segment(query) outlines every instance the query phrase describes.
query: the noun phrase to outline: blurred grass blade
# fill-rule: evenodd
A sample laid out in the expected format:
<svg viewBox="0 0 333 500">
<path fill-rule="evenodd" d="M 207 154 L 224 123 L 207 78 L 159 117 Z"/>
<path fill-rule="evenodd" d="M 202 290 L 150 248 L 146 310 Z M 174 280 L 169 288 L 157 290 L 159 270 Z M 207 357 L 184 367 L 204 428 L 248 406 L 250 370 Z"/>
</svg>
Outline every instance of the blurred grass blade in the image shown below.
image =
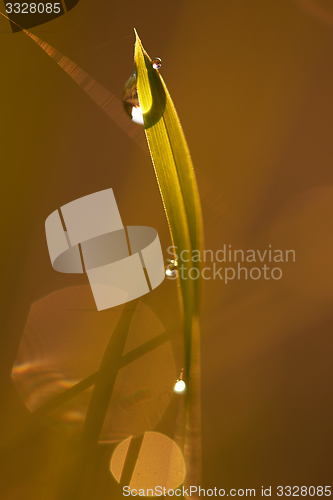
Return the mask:
<svg viewBox="0 0 333 500">
<path fill-rule="evenodd" d="M 184 134 L 174 106 L 165 84 L 159 72 L 152 67 L 151 59 L 144 49 L 136 32 L 135 57 L 138 95 L 143 116 L 147 140 L 168 222 L 172 240 L 179 256 L 186 249 L 186 258 L 190 262 L 178 260 L 178 266 L 183 266 L 184 278 L 179 272 L 179 278 L 184 326 L 185 348 L 185 376 L 187 380 L 187 438 L 185 442 L 185 456 L 188 466 L 187 482 L 194 485 L 198 480 L 200 453 L 200 340 L 197 316 L 199 299 L 198 287 L 200 274 L 199 263 L 188 258 L 193 250 L 202 250 L 203 242 L 203 228 L 200 202 L 197 185 L 190 155 Z M 197 279 L 189 279 L 190 268 L 195 268 L 191 275 Z"/>
<path fill-rule="evenodd" d="M 50 57 L 56 62 L 61 69 L 65 71 L 98 106 L 102 110 L 132 139 L 146 152 L 147 148 L 146 142 L 143 134 L 141 128 L 137 126 L 134 122 L 129 121 L 127 116 L 123 112 L 123 105 L 120 99 L 119 99 L 106 88 L 61 52 L 21 26 L 6 15 L 0 11 L 1 16 L 18 27 L 32 40 Z"/>
</svg>

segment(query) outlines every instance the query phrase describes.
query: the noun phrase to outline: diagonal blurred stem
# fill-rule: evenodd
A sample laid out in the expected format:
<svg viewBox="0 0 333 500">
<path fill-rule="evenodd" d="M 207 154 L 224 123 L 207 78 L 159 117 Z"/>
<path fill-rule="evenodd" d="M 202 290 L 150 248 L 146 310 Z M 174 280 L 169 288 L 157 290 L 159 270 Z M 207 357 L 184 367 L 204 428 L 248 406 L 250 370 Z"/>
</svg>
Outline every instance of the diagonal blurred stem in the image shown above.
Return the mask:
<svg viewBox="0 0 333 500">
<path fill-rule="evenodd" d="M 110 339 L 103 356 L 99 370 L 104 376 L 99 379 L 95 384 L 87 411 L 82 436 L 82 442 L 88 449 L 91 444 L 98 442 L 100 436 L 115 384 L 118 372 L 121 366 L 121 360 L 127 339 L 127 335 L 139 300 L 137 299 L 125 305 L 123 309 L 122 314 Z"/>
<path fill-rule="evenodd" d="M 48 401 L 33 412 L 35 415 L 42 416 L 54 410 L 60 406 L 66 403 L 84 391 L 95 385 L 98 378 L 107 375 L 108 367 L 103 369 L 101 368 L 84 379 L 80 381 L 62 393 L 54 397 L 49 401 Z M 170 340 L 175 333 L 175 332 L 166 331 L 162 333 L 123 355 L 119 364 L 119 369 L 136 360 Z"/>
<path fill-rule="evenodd" d="M 72 80 L 96 103 L 98 107 L 102 110 L 115 122 L 117 126 L 125 132 L 144 152 L 148 154 L 147 146 L 142 128 L 127 117 L 124 111 L 122 102 L 111 92 L 80 67 L 73 61 L 52 46 L 21 26 L 6 15 L 0 11 L 1 16 L 17 26 L 32 40 L 50 57 L 51 57 L 60 68 L 67 73 Z"/>
<path fill-rule="evenodd" d="M 98 378 L 92 392 L 85 420 L 77 459 L 71 470 L 64 473 L 64 478 L 57 493 L 57 500 L 75 500 L 80 498 L 81 481 L 87 464 L 98 443 L 117 378 L 118 372 L 121 366 L 121 361 L 127 338 L 128 333 L 139 299 L 137 299 L 125 305 L 120 318 L 112 334 L 104 353 L 99 369 L 103 376 Z"/>
<path fill-rule="evenodd" d="M 41 418 L 66 403 L 94 385 L 99 377 L 105 377 L 103 370 L 98 370 L 87 377 L 45 403 L 32 413 Z M 169 341 L 176 335 L 176 331 L 173 330 L 162 333 L 123 355 L 119 364 L 119 369 L 124 367 Z M 0 449 L 0 461 L 5 459 L 11 453 L 17 449 L 34 436 L 38 435 L 40 428 L 34 421 L 29 427 L 9 439 Z"/>
</svg>

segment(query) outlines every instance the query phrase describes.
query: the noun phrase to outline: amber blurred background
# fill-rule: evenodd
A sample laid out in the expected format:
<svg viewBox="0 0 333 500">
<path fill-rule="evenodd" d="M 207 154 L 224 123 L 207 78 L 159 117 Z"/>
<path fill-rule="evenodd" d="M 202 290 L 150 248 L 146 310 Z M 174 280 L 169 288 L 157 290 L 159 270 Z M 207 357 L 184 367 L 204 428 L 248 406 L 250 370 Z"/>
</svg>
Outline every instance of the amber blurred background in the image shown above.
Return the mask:
<svg viewBox="0 0 333 500">
<path fill-rule="evenodd" d="M 71 12 L 31 31 L 70 58 L 118 98 L 133 69 L 134 26 L 151 57 L 162 57 L 162 73 L 178 111 L 192 155 L 200 190 L 205 228 L 205 248 L 216 251 L 226 244 L 238 249 L 295 249 L 297 262 L 282 265 L 282 280 L 234 280 L 226 285 L 219 279 L 205 282 L 201 316 L 202 346 L 202 429 L 203 487 L 254 488 L 283 485 L 329 485 L 332 477 L 332 392 L 333 210 L 332 137 L 333 115 L 333 2 L 326 0 L 223 0 L 214 3 L 189 0 L 161 2 L 82 0 Z M 86 282 L 83 277 L 61 275 L 51 269 L 45 239 L 44 220 L 54 209 L 80 197 L 112 186 L 125 224 L 152 226 L 158 230 L 164 250 L 170 245 L 167 226 L 150 158 L 24 33 L 12 34 L 8 21 L 0 19 L 2 181 L 1 185 L 2 239 L 1 253 L 0 444 L 7 446 L 0 465 L 0 500 L 53 498 L 47 492 L 53 462 L 65 448 L 61 438 L 33 418 L 17 394 L 9 376 L 32 304 L 55 291 Z M 170 280 L 145 299 L 160 320 L 179 322 L 176 285 Z M 29 437 L 19 449 L 10 447 L 10 440 L 27 429 Z M 109 498 L 107 478 L 94 498 Z"/>
</svg>

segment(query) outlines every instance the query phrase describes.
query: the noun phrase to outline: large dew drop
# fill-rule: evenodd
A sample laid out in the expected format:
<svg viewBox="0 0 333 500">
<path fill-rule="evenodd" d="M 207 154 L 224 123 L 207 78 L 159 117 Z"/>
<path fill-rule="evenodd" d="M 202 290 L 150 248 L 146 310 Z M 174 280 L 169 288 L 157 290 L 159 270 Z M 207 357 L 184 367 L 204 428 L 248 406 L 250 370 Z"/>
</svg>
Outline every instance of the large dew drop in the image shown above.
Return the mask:
<svg viewBox="0 0 333 500">
<path fill-rule="evenodd" d="M 137 81 L 135 73 L 133 74 L 126 83 L 125 86 L 122 98 L 123 105 L 126 112 L 133 121 L 138 124 L 143 125 L 144 124 L 143 117 L 139 102 L 137 88 Z"/>
</svg>

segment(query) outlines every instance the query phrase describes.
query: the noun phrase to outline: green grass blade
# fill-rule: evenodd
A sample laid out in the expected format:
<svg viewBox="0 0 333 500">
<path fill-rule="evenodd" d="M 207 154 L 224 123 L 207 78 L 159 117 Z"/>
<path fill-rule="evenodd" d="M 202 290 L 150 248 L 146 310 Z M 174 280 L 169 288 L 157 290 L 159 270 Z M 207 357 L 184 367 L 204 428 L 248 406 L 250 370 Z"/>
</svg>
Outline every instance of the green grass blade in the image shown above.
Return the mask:
<svg viewBox="0 0 333 500">
<path fill-rule="evenodd" d="M 203 243 L 203 234 L 200 202 L 196 180 L 190 155 L 177 113 L 162 77 L 157 70 L 152 67 L 150 58 L 143 48 L 140 40 L 137 35 L 135 50 L 135 61 L 136 65 L 138 94 L 143 115 L 147 139 L 159 187 L 170 229 L 172 239 L 179 253 L 183 250 L 201 250 Z M 197 291 L 198 279 L 194 280 L 180 280 L 184 304 L 184 308 L 189 307 L 196 313 L 198 302 Z M 198 267 L 200 263 L 192 262 L 178 262 L 187 268 L 183 275 L 188 276 L 188 270 L 192 267 Z"/>
<path fill-rule="evenodd" d="M 172 239 L 178 255 L 186 251 L 185 257 L 190 262 L 179 260 L 177 265 L 182 266 L 185 274 L 179 273 L 179 278 L 184 327 L 185 349 L 185 377 L 187 381 L 187 439 L 185 443 L 185 459 L 189 466 L 187 480 L 188 484 L 195 484 L 200 473 L 200 339 L 198 322 L 199 286 L 199 279 L 189 279 L 189 270 L 195 267 L 192 276 L 200 275 L 200 263 L 191 261 L 190 257 L 192 250 L 203 250 L 203 227 L 199 195 L 191 158 L 184 134 L 175 108 L 166 86 L 159 72 L 152 67 L 151 59 L 144 49 L 136 33 L 135 56 L 138 94 L 144 121 L 145 130 L 150 152 Z"/>
</svg>

